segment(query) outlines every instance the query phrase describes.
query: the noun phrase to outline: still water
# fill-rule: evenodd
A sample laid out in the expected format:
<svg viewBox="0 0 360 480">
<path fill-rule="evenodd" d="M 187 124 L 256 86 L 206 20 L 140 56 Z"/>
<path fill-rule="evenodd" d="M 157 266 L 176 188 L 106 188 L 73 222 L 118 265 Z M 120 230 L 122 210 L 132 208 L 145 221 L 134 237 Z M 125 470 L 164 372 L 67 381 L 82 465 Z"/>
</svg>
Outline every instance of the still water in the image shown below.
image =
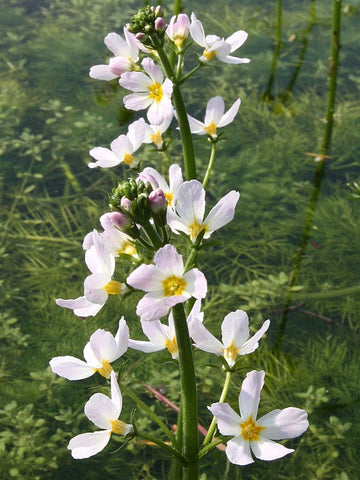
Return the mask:
<svg viewBox="0 0 360 480">
<path fill-rule="evenodd" d="M 294 404 L 309 411 L 310 429 L 301 439 L 293 441 L 294 455 L 273 463 L 258 462 L 243 469 L 227 464 L 223 453 L 216 451 L 204 459 L 201 479 L 292 479 L 357 480 L 360 470 L 358 450 L 359 439 L 360 241 L 359 95 L 360 85 L 359 33 L 360 3 L 352 0 L 342 5 L 340 62 L 330 154 L 327 159 L 302 261 L 287 315 L 282 312 L 309 205 L 326 124 L 332 9 L 331 0 L 282 1 L 280 41 L 276 42 L 277 6 L 275 1 L 230 0 L 224 3 L 212 1 L 183 2 L 187 14 L 194 10 L 208 32 L 226 37 L 241 28 L 250 34 L 239 55 L 252 59 L 248 65 L 226 65 L 215 62 L 184 85 L 184 98 L 191 116 L 202 118 L 208 98 L 221 94 L 227 108 L 239 97 L 242 101 L 238 116 L 223 133 L 209 185 L 210 203 L 232 189 L 241 191 L 235 220 L 215 236 L 215 243 L 199 262 L 209 281 L 210 291 L 205 310 L 208 328 L 218 334 L 222 319 L 231 309 L 244 308 L 257 328 L 265 318 L 271 318 L 271 328 L 259 351 L 244 364 L 246 368 L 266 369 L 268 379 L 263 394 L 264 412 Z M 2 0 L 0 8 L 1 39 L 0 109 L 1 201 L 1 258 L 2 262 L 0 331 L 0 478 L 43 479 L 107 478 L 112 479 L 167 479 L 169 461 L 155 446 L 117 444 L 115 440 L 105 452 L 89 460 L 74 461 L 65 447 L 71 437 L 89 429 L 89 423 L 82 413 L 84 403 L 93 392 L 94 382 L 86 380 L 72 384 L 55 377 L 47 368 L 50 358 L 57 355 L 82 355 L 82 348 L 95 328 L 114 330 L 118 318 L 124 313 L 136 338 L 141 332 L 131 302 L 109 302 L 97 317 L 83 321 L 55 305 L 54 298 L 74 298 L 80 294 L 87 272 L 81 247 L 84 234 L 99 226 L 99 216 L 107 210 L 108 197 L 116 183 L 128 176 L 125 168 L 89 170 L 89 148 L 108 146 L 136 117 L 121 106 L 123 93 L 117 84 L 92 80 L 87 76 L 90 66 L 104 62 L 108 54 L 102 38 L 111 31 L 120 32 L 141 2 L 107 0 Z M 155 403 L 142 387 L 142 381 L 161 389 L 176 404 L 179 399 L 177 378 L 166 354 L 143 359 L 129 352 L 125 366 L 128 381 L 145 402 Z M 200 421 L 205 425 L 210 421 L 205 409 L 221 391 L 222 374 L 213 358 L 199 358 Z M 142 164 L 167 172 L 168 160 L 148 146 L 142 152 Z M 200 136 L 195 141 L 200 177 L 204 175 L 211 146 Z M 173 162 L 182 163 L 181 150 L 174 127 L 169 151 Z M 234 404 L 245 371 L 239 372 L 228 400 Z M 161 404 L 155 406 L 168 424 L 176 423 L 174 416 Z M 155 428 L 137 411 L 137 424 L 143 428 Z M 188 69 L 196 65 L 196 55 L 189 52 Z M 125 406 L 123 414 L 129 416 L 133 405 Z M 162 2 L 170 15 L 172 2 Z"/>
</svg>

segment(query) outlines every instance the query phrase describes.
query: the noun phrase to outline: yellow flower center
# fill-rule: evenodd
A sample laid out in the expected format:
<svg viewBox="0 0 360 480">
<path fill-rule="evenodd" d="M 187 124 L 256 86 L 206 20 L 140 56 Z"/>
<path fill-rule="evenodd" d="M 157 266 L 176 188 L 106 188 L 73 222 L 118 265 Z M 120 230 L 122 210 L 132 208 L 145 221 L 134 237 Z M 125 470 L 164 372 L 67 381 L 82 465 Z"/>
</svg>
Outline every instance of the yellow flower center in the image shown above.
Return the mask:
<svg viewBox="0 0 360 480">
<path fill-rule="evenodd" d="M 178 349 L 176 337 L 175 337 L 171 340 L 166 340 L 165 345 L 169 352 L 173 357 L 177 357 Z"/>
<path fill-rule="evenodd" d="M 126 165 L 131 165 L 134 161 L 134 156 L 128 153 L 125 153 L 124 158 L 123 160 Z"/>
<path fill-rule="evenodd" d="M 237 356 L 238 356 L 240 350 L 236 347 L 235 346 L 233 342 L 232 342 L 229 347 L 228 347 L 223 350 L 223 354 L 225 359 L 228 363 L 231 366 L 235 364 Z"/>
<path fill-rule="evenodd" d="M 199 224 L 196 220 L 189 226 L 190 234 L 190 238 L 193 242 L 194 241 L 202 230 L 207 230 L 207 225 L 205 224 Z"/>
<path fill-rule="evenodd" d="M 252 416 L 251 414 L 250 417 L 244 422 L 240 424 L 242 438 L 246 441 L 257 441 L 261 438 L 259 436 L 260 432 L 266 428 L 255 423 Z"/>
<path fill-rule="evenodd" d="M 208 126 L 204 128 L 204 129 L 208 135 L 212 136 L 216 135 L 217 129 L 217 128 L 216 124 L 212 121 Z"/>
<path fill-rule="evenodd" d="M 102 363 L 102 367 L 98 369 L 97 370 L 98 373 L 105 378 L 109 378 L 111 374 L 112 368 L 112 367 L 108 361 L 106 360 L 105 359 Z"/>
<path fill-rule="evenodd" d="M 205 49 L 202 55 L 202 57 L 204 57 L 206 61 L 210 61 L 215 55 L 215 51 L 209 51 Z"/>
<path fill-rule="evenodd" d="M 124 435 L 128 433 L 129 433 L 129 425 L 124 422 L 120 420 L 116 419 L 111 421 L 110 420 L 112 433 L 117 434 Z"/>
<path fill-rule="evenodd" d="M 150 93 L 149 92 L 149 97 L 153 99 L 157 102 L 158 102 L 162 99 L 163 95 L 163 92 L 162 87 L 159 83 L 155 82 L 153 84 L 148 87 L 147 87 Z"/>
<path fill-rule="evenodd" d="M 137 253 L 136 247 L 134 246 L 132 242 L 128 241 L 127 240 L 117 252 L 119 254 L 125 254 L 131 256 L 135 256 Z"/>
<path fill-rule="evenodd" d="M 116 295 L 121 293 L 122 285 L 121 283 L 117 281 L 112 280 L 109 282 L 103 287 L 108 295 Z"/>
<path fill-rule="evenodd" d="M 165 198 L 166 200 L 168 205 L 171 206 L 172 206 L 174 198 L 173 193 L 171 192 L 165 193 L 164 191 Z"/>
<path fill-rule="evenodd" d="M 187 283 L 183 278 L 174 275 L 172 276 L 167 278 L 166 280 L 162 281 L 164 292 L 164 296 L 167 297 L 177 295 L 182 295 L 186 287 Z"/>
<path fill-rule="evenodd" d="M 153 143 L 158 147 L 156 148 L 161 148 L 163 143 L 163 141 L 162 136 L 160 131 L 159 130 L 155 133 L 150 135 L 150 138 Z"/>
</svg>

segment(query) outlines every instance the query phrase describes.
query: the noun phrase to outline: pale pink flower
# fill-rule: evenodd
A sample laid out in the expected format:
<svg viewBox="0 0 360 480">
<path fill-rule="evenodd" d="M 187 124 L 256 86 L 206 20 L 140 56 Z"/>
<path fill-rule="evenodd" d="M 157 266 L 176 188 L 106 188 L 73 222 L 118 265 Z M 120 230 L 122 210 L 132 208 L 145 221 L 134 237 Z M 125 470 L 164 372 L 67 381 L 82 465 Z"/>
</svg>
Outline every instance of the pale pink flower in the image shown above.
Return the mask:
<svg viewBox="0 0 360 480">
<path fill-rule="evenodd" d="M 190 335 L 195 342 L 194 346 L 198 349 L 224 357 L 230 368 L 236 363 L 237 357 L 251 353 L 258 348 L 260 339 L 268 329 L 270 324 L 270 320 L 266 320 L 261 328 L 250 338 L 248 314 L 241 310 L 237 310 L 226 315 L 221 325 L 222 337 L 222 343 L 210 333 L 203 324 L 201 318 L 195 317 L 189 324 Z"/>
<path fill-rule="evenodd" d="M 252 371 L 247 374 L 242 386 L 238 401 L 240 416 L 233 410 L 228 403 L 214 403 L 208 408 L 215 417 L 219 431 L 223 435 L 234 437 L 227 442 L 226 455 L 231 463 L 239 465 L 246 465 L 254 462 L 251 452 L 259 459 L 268 461 L 280 458 L 294 451 L 274 441 L 298 437 L 308 429 L 307 411 L 291 407 L 280 410 L 274 410 L 257 420 L 258 407 L 260 400 L 260 393 L 264 383 L 265 371 Z"/>
<path fill-rule="evenodd" d="M 157 320 L 163 317 L 168 313 L 169 309 L 177 304 L 182 303 L 192 297 L 199 299 L 206 297 L 207 285 L 205 275 L 196 268 L 191 269 L 185 273 L 184 269 L 183 258 L 172 245 L 168 244 L 158 250 L 154 258 L 155 265 L 151 265 L 143 264 L 131 273 L 127 280 L 128 285 L 147 292 L 145 296 L 139 301 L 136 311 L 142 321 L 148 321 Z"/>
<path fill-rule="evenodd" d="M 71 454 L 73 458 L 78 459 L 88 458 L 98 453 L 105 448 L 110 440 L 112 434 L 126 435 L 132 432 L 132 425 L 125 423 L 119 419 L 122 408 L 122 397 L 115 373 L 113 370 L 111 373 L 111 398 L 101 393 L 96 393 L 90 397 L 84 408 L 85 416 L 102 430 L 78 435 L 71 439 L 68 445 L 68 449 L 71 450 Z"/>
<path fill-rule="evenodd" d="M 111 142 L 110 149 L 102 147 L 96 147 L 90 150 L 89 153 L 96 161 L 88 164 L 88 168 L 97 168 L 95 167 L 110 168 L 116 166 L 121 163 L 125 163 L 128 167 L 135 167 L 139 161 L 132 155 L 137 151 L 144 141 L 144 139 L 146 124 L 143 118 L 141 118 L 133 123 L 129 126 L 127 135 L 121 135 Z"/>
<path fill-rule="evenodd" d="M 203 135 L 207 134 L 215 140 L 217 137 L 217 129 L 225 126 L 231 123 L 234 119 L 240 107 L 241 100 L 237 99 L 227 112 L 224 114 L 225 107 L 224 102 L 221 96 L 217 96 L 210 99 L 207 104 L 204 123 L 188 115 L 189 123 L 191 132 L 196 134 Z"/>
<path fill-rule="evenodd" d="M 166 33 L 168 36 L 174 43 L 178 49 L 181 49 L 183 43 L 187 38 L 189 34 L 190 20 L 186 14 L 181 13 L 172 17 L 168 26 L 166 30 Z"/>
<path fill-rule="evenodd" d="M 202 24 L 192 12 L 191 17 L 190 34 L 192 38 L 196 43 L 204 48 L 204 51 L 199 60 L 203 63 L 208 63 L 215 55 L 221 62 L 238 64 L 243 63 L 249 63 L 251 59 L 230 56 L 229 54 L 232 53 L 242 46 L 246 40 L 248 35 L 246 32 L 241 30 L 234 33 L 225 40 L 215 35 L 205 35 L 204 29 Z"/>
<path fill-rule="evenodd" d="M 108 65 L 102 64 L 91 67 L 89 74 L 90 77 L 95 79 L 109 81 L 121 76 L 124 72 L 131 71 L 135 69 L 139 69 L 137 63 L 139 59 L 139 42 L 135 37 L 135 35 L 130 32 L 124 27 L 124 40 L 121 36 L 114 32 L 110 33 L 105 37 L 104 42 L 107 47 L 114 55 L 110 60 Z"/>
<path fill-rule="evenodd" d="M 119 81 L 120 85 L 126 89 L 133 91 L 134 93 L 124 97 L 124 104 L 127 109 L 138 111 L 148 108 L 147 117 L 151 124 L 161 124 L 167 118 L 173 115 L 173 107 L 171 101 L 171 97 L 173 89 L 173 84 L 170 79 L 166 78 L 165 80 L 162 72 L 160 68 L 156 66 L 153 60 L 149 58 L 145 58 L 142 62 L 142 66 L 145 72 L 127 72 L 122 75 Z"/>
<path fill-rule="evenodd" d="M 78 380 L 90 377 L 97 372 L 106 378 L 109 378 L 112 370 L 110 363 L 121 357 L 126 351 L 128 347 L 129 335 L 129 329 L 123 316 L 119 321 L 119 325 L 115 337 L 109 332 L 102 329 L 96 330 L 91 336 L 89 341 L 84 348 L 83 353 L 85 361 L 72 356 L 60 356 L 52 358 L 50 365 L 52 371 L 58 375 L 69 380 Z"/>
<path fill-rule="evenodd" d="M 176 200 L 175 211 L 168 209 L 167 216 L 167 221 L 172 231 L 176 233 L 183 232 L 189 236 L 194 243 L 201 231 L 205 230 L 204 239 L 209 238 L 212 233 L 228 223 L 233 219 L 235 212 L 235 208 L 240 195 L 237 191 L 231 191 L 221 199 L 211 210 L 204 220 L 206 202 L 205 201 L 205 191 L 200 182 L 196 180 L 191 180 L 183 183 L 178 187 Z"/>
<path fill-rule="evenodd" d="M 176 204 L 177 192 L 180 186 L 183 182 L 182 171 L 180 166 L 176 164 L 172 164 L 169 169 L 169 181 L 167 182 L 165 178 L 152 167 L 147 167 L 139 174 L 139 178 L 145 182 L 149 182 L 154 189 L 160 188 L 164 193 L 169 208 L 174 208 L 175 204 Z"/>
</svg>

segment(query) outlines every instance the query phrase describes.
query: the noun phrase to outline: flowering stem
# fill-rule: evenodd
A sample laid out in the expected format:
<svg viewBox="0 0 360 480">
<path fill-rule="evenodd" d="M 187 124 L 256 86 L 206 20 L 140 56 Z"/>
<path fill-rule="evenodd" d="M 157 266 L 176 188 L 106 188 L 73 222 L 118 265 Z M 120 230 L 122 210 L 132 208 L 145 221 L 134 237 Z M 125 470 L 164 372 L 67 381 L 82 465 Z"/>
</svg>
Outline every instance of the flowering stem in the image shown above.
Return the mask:
<svg viewBox="0 0 360 480">
<path fill-rule="evenodd" d="M 189 124 L 185 105 L 182 96 L 179 83 L 177 81 L 173 67 L 167 55 L 161 46 L 157 46 L 157 51 L 164 68 L 167 76 L 173 81 L 173 92 L 172 96 L 177 115 L 181 137 L 184 157 L 185 169 L 185 175 L 187 180 L 196 179 L 196 167 L 195 156 L 192 137 Z"/>
<path fill-rule="evenodd" d="M 225 380 L 222 392 L 219 401 L 220 403 L 224 403 L 230 386 L 231 378 L 231 371 L 227 371 Z M 213 437 L 216 427 L 216 421 L 215 417 L 213 417 L 207 434 L 203 442 L 202 448 L 203 448 L 212 441 Z"/>
<path fill-rule="evenodd" d="M 157 232 L 150 223 L 151 222 L 143 222 L 142 226 L 148 237 L 151 241 L 153 245 L 155 250 L 159 249 L 163 245 L 163 241 Z"/>
<path fill-rule="evenodd" d="M 178 355 L 181 389 L 181 413 L 180 417 L 181 425 L 179 425 L 182 437 L 179 441 L 182 447 L 182 452 L 189 465 L 183 469 L 184 480 L 198 480 L 198 426 L 197 403 L 196 380 L 192 349 L 185 312 L 183 304 L 177 304 L 172 308 L 178 349 Z"/>
<path fill-rule="evenodd" d="M 145 440 L 151 444 L 155 444 L 159 446 L 163 449 L 171 453 L 171 455 L 176 457 L 183 465 L 187 465 L 187 463 L 185 459 L 178 450 L 175 449 L 166 443 L 153 436 L 136 430 L 135 435 L 137 437 L 141 438 Z"/>
<path fill-rule="evenodd" d="M 210 157 L 209 162 L 205 176 L 202 184 L 204 189 L 205 189 L 214 163 L 216 150 L 216 141 L 213 141 L 212 144 L 212 148 Z"/>
<path fill-rule="evenodd" d="M 158 425 L 163 432 L 169 439 L 174 446 L 177 446 L 177 442 L 175 437 L 171 431 L 167 427 L 151 409 L 139 398 L 137 396 L 133 391 L 129 389 L 123 384 L 121 384 L 121 390 L 125 392 L 125 394 L 129 396 L 138 406 L 140 408 L 147 413 L 150 418 Z"/>
</svg>

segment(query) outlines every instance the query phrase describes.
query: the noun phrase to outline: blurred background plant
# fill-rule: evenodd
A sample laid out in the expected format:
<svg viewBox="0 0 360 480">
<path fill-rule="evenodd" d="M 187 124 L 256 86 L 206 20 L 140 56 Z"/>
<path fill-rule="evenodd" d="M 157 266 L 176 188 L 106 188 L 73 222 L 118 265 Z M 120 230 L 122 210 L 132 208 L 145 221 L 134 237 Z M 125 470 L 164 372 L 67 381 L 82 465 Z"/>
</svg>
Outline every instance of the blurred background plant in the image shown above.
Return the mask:
<svg viewBox="0 0 360 480">
<path fill-rule="evenodd" d="M 360 467 L 356 448 L 359 438 L 359 293 L 360 289 L 359 166 L 359 118 L 360 61 L 358 57 L 360 8 L 356 0 L 344 2 L 341 63 L 332 156 L 327 165 L 325 181 L 298 282 L 281 352 L 272 351 L 287 285 L 311 187 L 314 160 L 325 111 L 331 15 L 327 0 L 292 1 L 283 6 L 282 44 L 268 101 L 261 100 L 266 89 L 272 60 L 276 19 L 274 1 L 229 0 L 219 11 L 218 2 L 197 1 L 197 14 L 209 31 L 225 35 L 242 27 L 250 35 L 243 54 L 253 60 L 242 73 L 217 63 L 210 72 L 212 82 L 189 82 L 185 97 L 192 116 L 202 118 L 204 99 L 221 94 L 228 106 L 238 95 L 243 99 L 239 115 L 218 146 L 218 157 L 210 187 L 216 198 L 234 187 L 242 193 L 235 221 L 217 235 L 206 258 L 200 257 L 201 267 L 209 278 L 211 294 L 205 306 L 206 326 L 217 335 L 222 318 L 232 309 L 246 308 L 255 329 L 268 316 L 273 322 L 261 349 L 251 359 L 251 368 L 266 369 L 267 378 L 262 407 L 266 410 L 294 404 L 310 412 L 311 429 L 297 444 L 296 454 L 270 465 L 258 462 L 244 470 L 228 465 L 220 451 L 205 458 L 201 479 L 292 479 L 357 480 Z M 109 479 L 167 479 L 168 457 L 144 443 L 137 448 L 113 444 L 112 453 L 76 463 L 65 448 L 70 437 L 89 426 L 82 410 L 92 390 L 86 379 L 75 390 L 69 383 L 55 377 L 46 367 L 51 356 L 71 354 L 79 357 L 90 334 L 99 326 L 114 331 L 117 320 L 124 313 L 134 339 L 142 335 L 129 301 L 108 304 L 95 319 L 83 321 L 54 305 L 55 297 L 72 298 L 80 293 L 86 273 L 80 244 L 85 234 L 98 226 L 98 217 L 106 211 L 109 192 L 126 170 L 90 171 L 88 150 L 97 144 L 107 146 L 133 119 L 133 114 L 121 108 L 121 93 L 115 83 L 104 84 L 88 79 L 89 66 L 103 62 L 107 52 L 102 42 L 108 31 L 120 31 L 140 2 L 134 1 L 40 0 L 6 0 L 1 3 L 0 76 L 1 175 L 0 179 L 1 257 L 2 264 L 0 334 L 0 478 L 51 479 L 97 478 L 105 473 Z M 174 421 L 172 411 L 150 395 L 143 382 L 159 389 L 174 403 L 178 402 L 177 378 L 164 351 L 144 358 L 131 351 L 123 368 L 125 378 L 169 425 Z M 205 427 L 210 419 L 205 408 L 220 393 L 222 372 L 216 359 L 196 354 L 202 411 L 200 421 Z M 149 146 L 142 151 L 143 163 L 167 171 L 167 159 Z M 206 168 L 210 145 L 200 140 L 194 145 L 201 160 L 200 173 Z M 181 162 L 175 133 L 169 149 L 173 161 Z M 248 365 L 234 377 L 232 403 Z M 289 84 L 301 58 L 301 66 L 289 91 Z M 136 414 L 138 423 L 149 421 Z M 306 52 L 301 56 L 306 38 Z"/>
</svg>

